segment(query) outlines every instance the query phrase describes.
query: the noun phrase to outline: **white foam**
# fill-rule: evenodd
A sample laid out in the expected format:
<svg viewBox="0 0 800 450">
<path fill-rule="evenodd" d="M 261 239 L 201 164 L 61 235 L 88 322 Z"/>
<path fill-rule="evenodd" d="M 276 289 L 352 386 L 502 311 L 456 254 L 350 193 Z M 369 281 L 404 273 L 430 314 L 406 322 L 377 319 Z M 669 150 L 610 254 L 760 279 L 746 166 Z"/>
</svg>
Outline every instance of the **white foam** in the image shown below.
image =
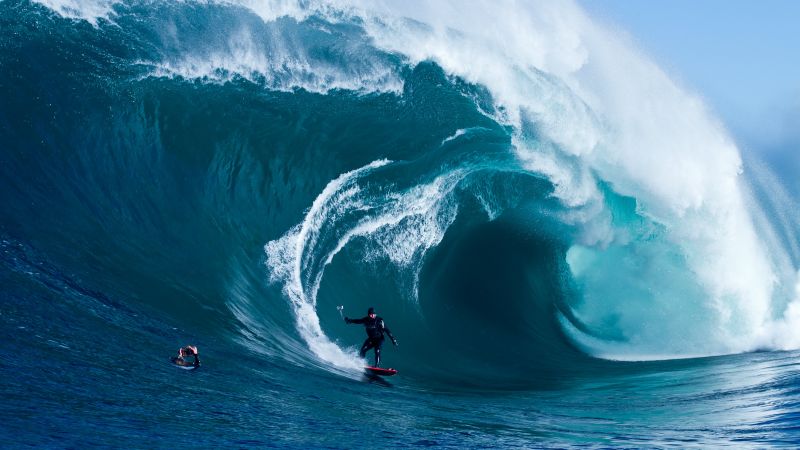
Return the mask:
<svg viewBox="0 0 800 450">
<path fill-rule="evenodd" d="M 50 9 L 65 18 L 84 20 L 95 26 L 97 26 L 100 19 L 110 20 L 115 15 L 114 6 L 122 2 L 119 0 L 31 0 L 34 2 L 42 5 Z"/>
<path fill-rule="evenodd" d="M 218 0 L 213 3 L 222 4 L 227 4 L 239 6 L 246 8 L 254 12 L 266 22 L 271 22 L 283 17 L 290 17 L 300 21 L 305 19 L 310 15 L 316 12 L 314 8 L 314 2 L 308 2 L 304 5 L 297 0 Z"/>
<path fill-rule="evenodd" d="M 800 272 L 797 272 L 797 279 L 794 291 L 794 298 L 786 307 L 779 318 L 770 324 L 770 326 L 762 328 L 756 348 L 761 349 L 769 349 L 792 350 L 800 348 Z"/>
<path fill-rule="evenodd" d="M 165 57 L 161 61 L 143 62 L 154 67 L 151 75 L 158 77 L 179 77 L 210 82 L 224 83 L 240 77 L 256 83 L 262 83 L 271 89 L 289 91 L 299 87 L 311 92 L 324 93 L 334 89 L 342 89 L 366 93 L 379 92 L 400 92 L 404 85 L 392 67 L 385 65 L 371 55 L 366 54 L 344 66 L 311 58 L 306 54 L 306 49 L 280 40 L 278 36 L 268 42 L 257 39 L 249 28 L 243 27 L 228 37 L 225 43 L 217 48 L 204 48 L 190 49 L 175 57 Z"/>
<path fill-rule="evenodd" d="M 465 129 L 458 129 L 453 135 L 449 136 L 443 140 L 442 139 L 441 145 L 443 145 L 460 137 L 466 134 L 467 130 Z"/>
</svg>

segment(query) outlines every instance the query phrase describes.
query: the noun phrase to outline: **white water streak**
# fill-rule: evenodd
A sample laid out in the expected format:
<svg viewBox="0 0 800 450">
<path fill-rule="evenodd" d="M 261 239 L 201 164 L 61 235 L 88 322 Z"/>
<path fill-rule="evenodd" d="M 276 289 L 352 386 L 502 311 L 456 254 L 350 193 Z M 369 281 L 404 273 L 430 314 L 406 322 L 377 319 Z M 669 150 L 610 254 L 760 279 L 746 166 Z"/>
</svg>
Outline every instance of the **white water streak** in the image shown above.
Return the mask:
<svg viewBox="0 0 800 450">
<path fill-rule="evenodd" d="M 284 292 L 296 309 L 298 330 L 313 352 L 321 359 L 339 368 L 355 369 L 364 365 L 354 354 L 345 352 L 329 340 L 322 331 L 316 309 L 317 295 L 325 269 L 339 252 L 356 238 L 365 237 L 372 249 L 371 258 L 386 257 L 401 268 L 411 266 L 415 275 L 427 250 L 438 245 L 456 214 L 455 207 L 448 197 L 464 174 L 457 171 L 440 177 L 427 184 L 421 184 L 401 192 L 365 193 L 358 184 L 359 179 L 368 175 L 372 170 L 387 165 L 388 161 L 382 160 L 342 175 L 328 184 L 316 199 L 302 222 L 283 237 L 266 245 L 267 265 L 271 282 L 282 284 Z M 417 289 L 415 276 L 413 290 Z"/>
</svg>

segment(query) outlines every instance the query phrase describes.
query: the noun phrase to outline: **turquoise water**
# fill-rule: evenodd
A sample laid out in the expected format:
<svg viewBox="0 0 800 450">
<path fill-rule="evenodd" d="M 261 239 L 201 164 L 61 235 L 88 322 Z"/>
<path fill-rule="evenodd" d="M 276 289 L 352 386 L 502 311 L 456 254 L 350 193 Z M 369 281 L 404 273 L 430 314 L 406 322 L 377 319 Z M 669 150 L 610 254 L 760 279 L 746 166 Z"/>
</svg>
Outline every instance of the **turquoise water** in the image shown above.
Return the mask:
<svg viewBox="0 0 800 450">
<path fill-rule="evenodd" d="M 795 446 L 800 408 L 798 365 L 798 221 L 793 169 L 741 152 L 712 116 L 650 63 L 566 1 L 543 5 L 398 6 L 208 2 L 5 1 L 0 2 L 0 265 L 0 442 L 3 446 L 288 447 L 735 447 Z M 343 324 L 337 306 L 349 317 L 361 317 L 370 305 L 377 309 L 401 344 L 384 346 L 383 364 L 401 371 L 391 379 L 366 379 L 357 352 L 364 330 Z M 197 344 L 204 365 L 196 372 L 178 370 L 167 362 L 179 346 Z"/>
</svg>

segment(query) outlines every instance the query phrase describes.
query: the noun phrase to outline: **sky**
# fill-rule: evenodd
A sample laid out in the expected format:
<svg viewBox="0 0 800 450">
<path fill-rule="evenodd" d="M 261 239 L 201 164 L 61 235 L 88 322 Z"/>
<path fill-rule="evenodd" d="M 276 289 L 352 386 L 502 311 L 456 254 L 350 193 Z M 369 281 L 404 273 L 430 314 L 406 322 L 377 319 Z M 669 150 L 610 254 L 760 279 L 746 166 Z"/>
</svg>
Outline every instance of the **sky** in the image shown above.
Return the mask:
<svg viewBox="0 0 800 450">
<path fill-rule="evenodd" d="M 731 133 L 741 143 L 767 150 L 793 147 L 800 162 L 800 0 L 578 0 L 593 18 L 628 34 L 635 43 L 681 85 L 703 97 L 717 117 L 721 118 Z"/>
</svg>

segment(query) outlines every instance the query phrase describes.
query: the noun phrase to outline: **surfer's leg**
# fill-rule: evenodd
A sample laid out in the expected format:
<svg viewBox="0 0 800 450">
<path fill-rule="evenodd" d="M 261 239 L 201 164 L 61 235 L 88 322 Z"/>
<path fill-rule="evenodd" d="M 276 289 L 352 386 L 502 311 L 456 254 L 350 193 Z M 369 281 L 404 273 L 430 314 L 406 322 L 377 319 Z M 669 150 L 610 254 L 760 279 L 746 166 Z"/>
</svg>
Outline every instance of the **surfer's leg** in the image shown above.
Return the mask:
<svg viewBox="0 0 800 450">
<path fill-rule="evenodd" d="M 371 339 L 367 338 L 363 344 L 360 350 L 360 357 L 364 357 L 366 353 L 371 347 Z"/>
<path fill-rule="evenodd" d="M 381 353 L 381 348 L 384 340 L 385 339 L 381 338 L 374 343 L 375 361 L 375 367 L 380 367 Z"/>
</svg>

